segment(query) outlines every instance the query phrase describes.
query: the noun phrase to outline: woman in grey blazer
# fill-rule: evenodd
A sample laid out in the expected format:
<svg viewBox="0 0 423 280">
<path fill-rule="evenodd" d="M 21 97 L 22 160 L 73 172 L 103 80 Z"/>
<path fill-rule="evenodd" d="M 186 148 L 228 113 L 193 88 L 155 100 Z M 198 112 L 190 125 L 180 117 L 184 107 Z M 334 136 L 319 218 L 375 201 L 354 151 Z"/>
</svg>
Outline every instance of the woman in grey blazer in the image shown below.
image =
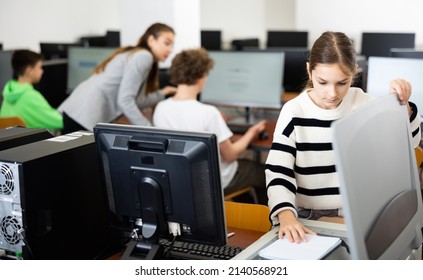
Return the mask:
<svg viewBox="0 0 423 280">
<path fill-rule="evenodd" d="M 175 92 L 175 87 L 168 87 L 158 90 L 158 62 L 163 61 L 169 56 L 173 48 L 175 34 L 173 28 L 161 23 L 155 23 L 148 28 L 135 46 L 120 47 L 93 70 L 93 75 L 77 86 L 70 96 L 57 108 L 64 116 L 64 125 L 63 134 L 78 130 L 87 130 L 92 131 L 94 126 L 100 122 L 112 122 L 122 116 L 126 117 L 130 124 L 149 126 L 152 122 L 143 114 L 142 110 L 152 106 L 169 94 Z"/>
</svg>

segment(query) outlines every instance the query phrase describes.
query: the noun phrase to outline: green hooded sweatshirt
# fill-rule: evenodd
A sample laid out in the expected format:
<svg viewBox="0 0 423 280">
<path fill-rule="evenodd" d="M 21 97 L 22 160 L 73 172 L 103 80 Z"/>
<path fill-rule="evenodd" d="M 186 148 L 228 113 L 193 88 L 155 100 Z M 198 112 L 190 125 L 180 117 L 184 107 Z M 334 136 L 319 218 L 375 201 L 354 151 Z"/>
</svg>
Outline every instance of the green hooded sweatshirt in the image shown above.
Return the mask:
<svg viewBox="0 0 423 280">
<path fill-rule="evenodd" d="M 20 83 L 15 80 L 10 80 L 5 86 L 3 92 L 3 100 L 0 112 L 0 117 L 20 116 L 26 122 L 26 127 L 33 128 L 62 129 L 63 127 L 63 117 L 56 109 L 52 108 L 48 102 L 41 93 L 34 89 L 32 85 L 28 83 Z"/>
</svg>

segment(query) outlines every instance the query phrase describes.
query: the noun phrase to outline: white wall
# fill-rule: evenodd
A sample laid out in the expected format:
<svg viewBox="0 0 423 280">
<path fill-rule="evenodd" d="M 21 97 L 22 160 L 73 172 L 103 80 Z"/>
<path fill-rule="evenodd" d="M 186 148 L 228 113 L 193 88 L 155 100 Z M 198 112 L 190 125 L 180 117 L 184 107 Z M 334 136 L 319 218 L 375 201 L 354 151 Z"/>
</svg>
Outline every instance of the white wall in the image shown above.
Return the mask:
<svg viewBox="0 0 423 280">
<path fill-rule="evenodd" d="M 29 48 L 39 52 L 39 41 L 52 42 L 75 42 L 79 37 L 89 35 L 96 35 L 101 36 L 105 34 L 107 30 L 118 30 L 120 27 L 120 22 L 118 10 L 118 4 L 119 0 L 0 0 L 0 41 L 3 45 L 3 49 L 24 48 Z"/>
<path fill-rule="evenodd" d="M 291 29 L 295 28 L 294 12 L 295 8 L 295 0 L 232 0 L 228 1 L 224 0 L 201 0 L 201 15 L 200 19 L 201 29 L 217 29 L 222 30 L 222 37 L 224 48 L 230 48 L 230 41 L 234 39 L 251 38 L 259 38 L 261 46 L 264 46 L 266 42 L 266 33 L 267 29 Z"/>
<path fill-rule="evenodd" d="M 200 0 L 186 0 L 182 1 L 174 0 L 121 0 L 119 3 L 120 10 L 119 14 L 121 19 L 121 45 L 134 45 L 147 28 L 152 24 L 156 22 L 160 22 L 170 25 L 175 31 L 176 35 L 174 49 L 170 57 L 165 62 L 161 64 L 161 67 L 169 67 L 173 56 L 181 50 L 185 48 L 200 47 Z"/>
<path fill-rule="evenodd" d="M 313 42 L 321 33 L 328 30 L 335 31 L 340 31 L 346 33 L 350 38 L 354 40 L 357 51 L 361 51 L 361 32 L 416 32 L 416 47 L 423 47 L 423 1 L 419 0 L 356 0 L 352 1 L 324 0 L 313 1 L 307 0 L 296 0 L 295 25 L 298 29 L 304 29 L 309 31 L 309 42 Z"/>
<path fill-rule="evenodd" d="M 358 51 L 361 41 L 361 31 L 383 31 L 416 32 L 416 39 L 417 47 L 423 47 L 423 1 L 419 0 L 358 0 L 350 1 L 328 0 L 199 0 L 200 4 L 200 29 L 222 29 L 225 46 L 229 46 L 229 42 L 235 38 L 258 37 L 264 46 L 267 29 L 285 29 L 308 30 L 310 35 L 309 41 L 310 45 L 324 30 L 338 30 L 347 33 L 355 42 Z M 117 30 L 121 28 L 124 20 L 130 21 L 132 17 L 124 17 L 121 13 L 121 1 L 117 0 L 0 0 L 0 41 L 6 49 L 23 47 L 39 50 L 39 41 L 55 41 L 72 42 L 84 35 L 102 35 L 109 29 Z M 164 4 L 153 13 L 164 17 L 169 12 Z M 124 0 L 135 3 L 141 0 Z M 186 0 L 172 0 L 180 3 Z M 190 14 L 196 11 L 185 10 Z M 152 2 L 156 0 L 147 0 Z"/>
</svg>

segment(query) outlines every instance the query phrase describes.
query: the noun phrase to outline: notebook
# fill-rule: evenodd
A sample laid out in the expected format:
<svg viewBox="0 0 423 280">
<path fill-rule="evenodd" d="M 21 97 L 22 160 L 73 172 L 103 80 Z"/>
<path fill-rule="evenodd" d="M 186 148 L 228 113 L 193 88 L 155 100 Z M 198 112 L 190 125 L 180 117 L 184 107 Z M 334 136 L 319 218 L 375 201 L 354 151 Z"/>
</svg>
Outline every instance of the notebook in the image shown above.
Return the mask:
<svg viewBox="0 0 423 280">
<path fill-rule="evenodd" d="M 286 238 L 278 239 L 271 244 L 260 251 L 259 252 L 259 256 L 264 259 L 285 260 L 315 260 L 322 259 L 341 244 L 341 239 L 337 237 L 332 237 L 315 235 L 307 234 L 308 242 L 296 243 L 291 242 Z"/>
</svg>

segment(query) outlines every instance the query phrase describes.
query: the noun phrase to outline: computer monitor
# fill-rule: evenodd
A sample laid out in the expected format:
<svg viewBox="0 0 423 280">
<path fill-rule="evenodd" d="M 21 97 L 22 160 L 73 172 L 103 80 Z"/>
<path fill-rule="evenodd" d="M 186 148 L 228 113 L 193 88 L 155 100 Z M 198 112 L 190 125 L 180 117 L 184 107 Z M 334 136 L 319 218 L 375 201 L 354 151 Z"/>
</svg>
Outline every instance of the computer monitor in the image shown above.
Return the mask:
<svg viewBox="0 0 423 280">
<path fill-rule="evenodd" d="M 199 98 L 202 102 L 219 105 L 275 109 L 279 109 L 281 104 L 284 62 L 284 53 L 279 51 L 209 51 L 209 55 L 214 60 L 214 65 L 210 72 L 205 86 Z"/>
<path fill-rule="evenodd" d="M 333 146 L 336 160 L 336 168 L 339 176 L 344 218 L 347 225 L 347 241 L 352 259 L 405 259 L 416 254 L 421 259 L 423 215 L 421 191 L 411 133 L 409 127 L 408 112 L 406 106 L 401 106 L 396 95 L 387 95 L 359 108 L 348 116 L 336 121 L 332 125 Z"/>
<path fill-rule="evenodd" d="M 278 51 L 282 51 L 284 54 L 284 59 L 283 82 L 283 87 L 286 92 L 299 92 L 303 90 L 308 80 L 308 76 L 306 66 L 310 50 L 307 48 L 291 48 L 271 47 L 266 50 Z"/>
<path fill-rule="evenodd" d="M 120 47 L 121 42 L 120 39 L 120 31 L 115 31 L 109 30 L 106 32 L 105 39 L 105 46 L 108 47 Z"/>
<path fill-rule="evenodd" d="M 40 50 L 45 60 L 56 59 L 60 59 L 67 58 L 68 56 L 68 49 L 69 47 L 78 46 L 82 46 L 81 44 L 77 43 L 67 43 L 51 42 L 53 43 L 40 42 Z"/>
<path fill-rule="evenodd" d="M 382 56 L 389 57 L 391 48 L 415 48 L 415 33 L 382 33 L 362 32 L 361 50 L 361 54 L 367 57 L 374 56 Z"/>
<path fill-rule="evenodd" d="M 306 31 L 267 31 L 267 47 L 294 47 L 307 48 L 308 46 L 308 32 Z"/>
<path fill-rule="evenodd" d="M 201 30 L 201 46 L 207 50 L 221 50 L 222 45 L 221 32 L 220 30 Z"/>
<path fill-rule="evenodd" d="M 0 89 L 2 93 L 5 85 L 9 80 L 13 78 L 13 70 L 11 62 L 13 51 L 0 51 Z M 1 93 L 0 96 L 1 98 Z"/>
<path fill-rule="evenodd" d="M 43 74 L 41 80 L 36 84 L 34 86 L 45 98 L 48 102 L 53 108 L 57 108 L 68 96 L 67 91 L 67 71 L 68 65 L 66 59 L 54 59 L 50 60 L 43 61 Z"/>
<path fill-rule="evenodd" d="M 68 95 L 83 81 L 90 77 L 94 68 L 116 50 L 114 48 L 98 47 L 83 48 L 85 47 L 69 47 L 68 66 L 67 87 Z"/>
<path fill-rule="evenodd" d="M 423 49 L 417 50 L 418 49 L 408 48 L 393 48 L 390 50 L 391 56 L 391 57 L 406 58 L 417 58 L 422 59 L 423 57 Z"/>
<path fill-rule="evenodd" d="M 259 49 L 259 39 L 257 38 L 249 38 L 245 39 L 235 39 L 231 41 L 231 46 L 232 50 L 244 50 L 245 48 L 252 49 L 254 48 Z"/>
<path fill-rule="evenodd" d="M 150 258 L 152 252 L 157 246 L 158 239 L 162 237 L 169 238 L 168 227 L 168 222 L 179 224 L 181 233 L 175 240 L 223 246 L 227 242 L 223 200 L 223 194 L 220 179 L 218 146 L 216 136 L 212 134 L 166 130 L 148 127 L 112 124 L 97 124 L 94 128 L 94 132 L 101 170 L 108 196 L 110 211 L 113 217 L 112 225 L 135 233 L 139 228 L 139 234 L 143 240 L 134 240 L 140 244 L 136 248 L 146 247 L 146 252 L 132 252 L 131 255 L 138 255 L 142 258 Z M 152 258 L 161 258 L 160 253 Z"/>
<path fill-rule="evenodd" d="M 386 95 L 389 91 L 389 85 L 391 80 L 399 78 L 405 79 L 411 83 L 412 87 L 412 94 L 410 98 L 410 101 L 416 104 L 419 109 L 420 116 L 423 114 L 423 80 L 420 74 L 423 68 L 423 59 L 383 57 L 370 57 L 368 61 L 367 78 L 367 90 L 368 94 L 378 97 Z"/>
</svg>

